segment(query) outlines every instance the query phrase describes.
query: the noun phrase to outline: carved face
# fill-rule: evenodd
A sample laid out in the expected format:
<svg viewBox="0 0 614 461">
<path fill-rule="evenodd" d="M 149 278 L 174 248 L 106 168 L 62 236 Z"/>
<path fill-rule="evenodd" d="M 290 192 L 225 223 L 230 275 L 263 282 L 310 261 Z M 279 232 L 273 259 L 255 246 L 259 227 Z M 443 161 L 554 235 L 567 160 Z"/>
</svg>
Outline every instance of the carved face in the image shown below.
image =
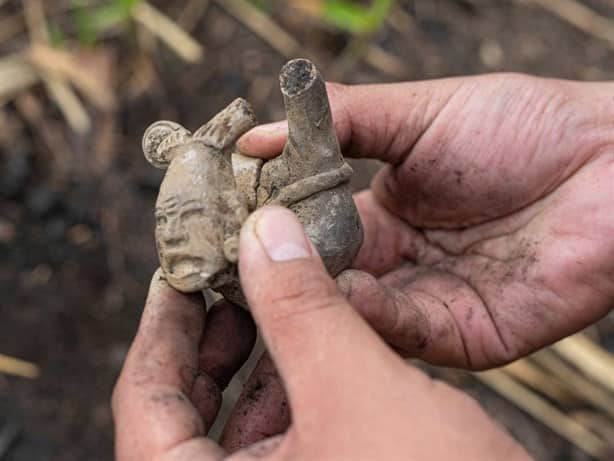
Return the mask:
<svg viewBox="0 0 614 461">
<path fill-rule="evenodd" d="M 171 163 L 161 187 L 156 206 L 156 239 L 160 261 L 163 269 L 172 286 L 182 291 L 194 291 L 203 289 L 209 286 L 210 278 L 216 274 L 227 265 L 223 252 L 223 226 L 217 213 L 218 209 L 219 191 L 215 189 L 218 181 L 210 181 L 214 169 L 208 163 L 205 157 L 192 146 Z"/>
</svg>

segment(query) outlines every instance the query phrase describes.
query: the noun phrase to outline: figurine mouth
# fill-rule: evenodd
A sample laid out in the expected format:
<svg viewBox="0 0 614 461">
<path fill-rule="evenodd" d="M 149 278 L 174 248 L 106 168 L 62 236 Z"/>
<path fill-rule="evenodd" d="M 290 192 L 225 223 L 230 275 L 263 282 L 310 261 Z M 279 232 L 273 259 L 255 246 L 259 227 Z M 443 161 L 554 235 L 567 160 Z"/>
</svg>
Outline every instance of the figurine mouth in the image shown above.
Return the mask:
<svg viewBox="0 0 614 461">
<path fill-rule="evenodd" d="M 210 275 L 207 270 L 203 270 L 206 265 L 204 259 L 180 254 L 175 255 L 171 254 L 166 255 L 168 266 L 169 275 L 176 279 L 182 279 L 191 278 L 197 276 L 203 279 L 207 279 Z"/>
</svg>

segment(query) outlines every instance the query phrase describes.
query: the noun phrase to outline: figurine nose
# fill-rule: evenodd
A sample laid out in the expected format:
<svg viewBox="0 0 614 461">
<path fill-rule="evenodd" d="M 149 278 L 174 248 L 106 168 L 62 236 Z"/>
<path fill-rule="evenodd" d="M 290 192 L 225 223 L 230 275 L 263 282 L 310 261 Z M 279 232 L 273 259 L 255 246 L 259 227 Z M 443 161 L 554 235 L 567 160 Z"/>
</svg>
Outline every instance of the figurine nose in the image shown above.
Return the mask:
<svg viewBox="0 0 614 461">
<path fill-rule="evenodd" d="M 162 234 L 162 239 L 166 244 L 170 245 L 179 244 L 187 240 L 184 229 L 179 219 L 175 218 L 170 218 L 167 223 Z"/>
</svg>

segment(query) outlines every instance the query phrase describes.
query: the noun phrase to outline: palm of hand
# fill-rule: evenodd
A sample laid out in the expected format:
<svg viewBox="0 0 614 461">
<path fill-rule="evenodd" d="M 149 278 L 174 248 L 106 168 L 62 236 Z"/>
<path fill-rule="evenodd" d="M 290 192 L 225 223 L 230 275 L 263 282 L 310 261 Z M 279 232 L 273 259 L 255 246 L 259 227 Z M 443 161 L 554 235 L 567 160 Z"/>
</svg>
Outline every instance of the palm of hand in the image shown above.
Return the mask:
<svg viewBox="0 0 614 461">
<path fill-rule="evenodd" d="M 381 277 L 378 282 L 365 274 L 350 274 L 343 283 L 352 301 L 393 346 L 436 363 L 482 368 L 504 363 L 580 329 L 607 313 L 614 296 L 614 198 L 614 148 L 608 120 L 610 99 L 598 87 L 588 95 L 582 85 L 511 75 L 454 81 L 448 93 L 431 99 L 423 108 L 424 119 L 417 122 L 409 117 L 396 126 L 384 158 L 391 163 L 376 177 L 371 190 L 356 197 L 365 227 L 365 244 L 356 263 L 357 268 Z M 357 130 L 355 119 L 349 131 Z"/>
</svg>

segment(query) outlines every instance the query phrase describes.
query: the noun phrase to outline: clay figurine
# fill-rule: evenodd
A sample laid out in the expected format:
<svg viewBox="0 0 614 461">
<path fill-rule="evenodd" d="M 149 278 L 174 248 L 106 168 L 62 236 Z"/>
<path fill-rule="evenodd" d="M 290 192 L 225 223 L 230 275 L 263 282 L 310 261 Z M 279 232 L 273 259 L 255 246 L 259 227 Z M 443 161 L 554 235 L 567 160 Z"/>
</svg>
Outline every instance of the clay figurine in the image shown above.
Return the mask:
<svg viewBox="0 0 614 461">
<path fill-rule="evenodd" d="M 169 284 L 181 292 L 194 292 L 209 288 L 221 293 L 228 300 L 247 307 L 241 291 L 236 267 L 238 239 L 241 226 L 251 211 L 264 205 L 275 204 L 290 208 L 304 225 L 307 234 L 319 251 L 330 274 L 334 276 L 351 265 L 362 243 L 362 226 L 348 186 L 353 171 L 342 157 L 334 129 L 324 81 L 313 64 L 307 60 L 297 59 L 286 64 L 282 70 L 280 80 L 289 126 L 289 138 L 281 155 L 266 162 L 241 155 L 235 145 L 237 139 L 257 123 L 249 104 L 243 99 L 236 100 L 193 134 L 177 123 L 166 121 L 156 122 L 146 130 L 143 140 L 143 150 L 148 161 L 154 166 L 167 169 L 156 204 L 156 241 L 161 267 Z"/>
</svg>

